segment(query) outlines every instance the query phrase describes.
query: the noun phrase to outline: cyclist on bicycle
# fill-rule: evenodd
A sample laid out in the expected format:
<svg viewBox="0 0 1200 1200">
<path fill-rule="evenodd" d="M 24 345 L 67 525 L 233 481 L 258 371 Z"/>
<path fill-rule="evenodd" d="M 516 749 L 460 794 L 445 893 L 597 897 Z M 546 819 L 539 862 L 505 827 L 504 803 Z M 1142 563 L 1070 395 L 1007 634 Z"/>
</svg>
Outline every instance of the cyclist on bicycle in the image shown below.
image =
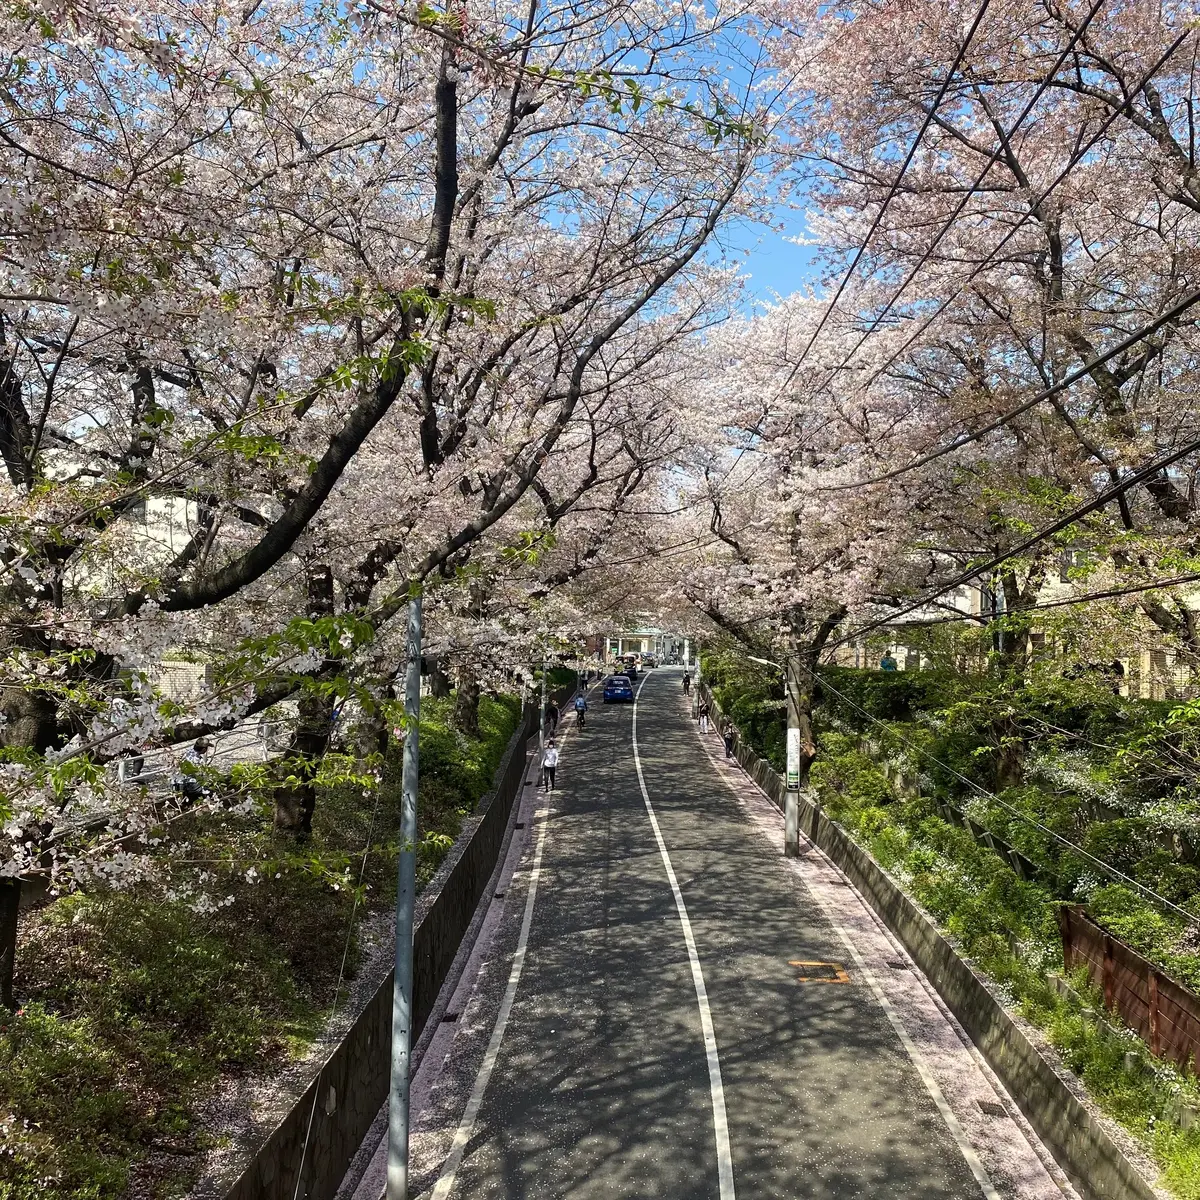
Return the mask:
<svg viewBox="0 0 1200 1200">
<path fill-rule="evenodd" d="M 574 706 L 577 716 L 578 725 L 581 730 L 584 726 L 585 720 L 585 715 L 588 707 L 586 697 L 581 691 L 575 698 Z"/>
</svg>

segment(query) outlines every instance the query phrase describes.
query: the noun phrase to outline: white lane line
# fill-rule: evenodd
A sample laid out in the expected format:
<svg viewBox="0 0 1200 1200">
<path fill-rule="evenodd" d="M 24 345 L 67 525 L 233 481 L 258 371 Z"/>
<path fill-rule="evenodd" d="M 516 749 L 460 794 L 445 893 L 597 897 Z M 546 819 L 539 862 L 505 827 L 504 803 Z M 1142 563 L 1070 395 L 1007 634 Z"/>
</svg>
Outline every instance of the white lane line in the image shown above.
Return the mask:
<svg viewBox="0 0 1200 1200">
<path fill-rule="evenodd" d="M 847 931 L 837 922 L 818 897 L 814 896 L 818 904 L 825 912 L 831 926 L 845 946 L 889 1021 L 913 1064 L 968 1166 L 980 1187 L 986 1200 L 1001 1200 L 974 1147 L 969 1140 L 923 1056 L 909 1035 L 897 1011 L 884 991 L 873 971 L 868 966 Z M 703 747 L 716 772 L 736 798 L 740 799 L 732 780 L 717 768 L 717 761 L 702 736 Z M 810 841 L 818 853 L 824 854 Z"/>
<path fill-rule="evenodd" d="M 910 1037 L 895 1008 L 846 931 L 831 919 L 831 925 L 856 963 L 857 969 L 867 982 L 902 1044 L 987 1200 L 1001 1200 L 983 1165 L 921 1053 Z"/>
<path fill-rule="evenodd" d="M 507 984 L 492 1034 L 470 1096 L 432 1195 L 432 1200 L 447 1200 L 453 1189 L 466 1147 L 470 1141 L 486 1090 L 497 1061 L 501 1045 L 512 1010 L 523 969 L 532 922 L 549 816 L 548 792 L 547 799 L 540 815 L 538 835 L 531 869 L 529 887 L 517 945 Z"/>
<path fill-rule="evenodd" d="M 637 740 L 637 712 L 640 693 L 646 682 L 644 677 L 635 697 L 632 721 L 632 743 L 635 766 L 644 803 L 674 897 L 687 948 L 697 1000 L 708 1067 L 718 1165 L 720 1200 L 735 1200 L 734 1178 L 722 1078 L 716 1038 L 702 970 L 692 929 L 683 897 L 645 783 Z"/>
</svg>

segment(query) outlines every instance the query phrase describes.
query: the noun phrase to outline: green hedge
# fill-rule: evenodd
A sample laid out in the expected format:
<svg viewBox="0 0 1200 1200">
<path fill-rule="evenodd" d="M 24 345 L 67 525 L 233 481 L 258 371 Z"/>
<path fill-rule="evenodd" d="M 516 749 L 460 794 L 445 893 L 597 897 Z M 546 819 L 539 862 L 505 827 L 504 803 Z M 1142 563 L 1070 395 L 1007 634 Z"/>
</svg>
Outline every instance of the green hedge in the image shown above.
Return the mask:
<svg viewBox="0 0 1200 1200">
<path fill-rule="evenodd" d="M 896 798 L 877 763 L 858 750 L 855 737 L 828 733 L 823 738 L 824 758 L 813 767 L 813 781 L 829 814 L 848 829 L 961 946 L 965 953 L 1007 992 L 1023 1015 L 1043 1029 L 1102 1109 L 1132 1132 L 1159 1164 L 1165 1182 L 1181 1200 L 1200 1200 L 1200 1127 L 1185 1131 L 1175 1126 L 1172 1113 L 1180 1101 L 1200 1105 L 1200 1085 L 1195 1076 L 1153 1059 L 1134 1034 L 1109 1031 L 1083 1012 L 1084 1006 L 1102 1012 L 1104 1000 L 1079 975 L 1072 981 L 1085 1003 L 1058 994 L 1047 982 L 1048 973 L 1064 969 L 1055 912 L 1061 899 L 1052 885 L 1021 880 L 997 854 L 975 842 L 968 832 L 945 821 L 928 798 Z M 1125 888 L 1111 887 L 1093 893 L 1091 911 L 1119 936 L 1144 951 L 1169 944 L 1180 931 Z M 1177 956 L 1170 960 L 1175 976 L 1189 982 L 1197 962 Z"/>
</svg>

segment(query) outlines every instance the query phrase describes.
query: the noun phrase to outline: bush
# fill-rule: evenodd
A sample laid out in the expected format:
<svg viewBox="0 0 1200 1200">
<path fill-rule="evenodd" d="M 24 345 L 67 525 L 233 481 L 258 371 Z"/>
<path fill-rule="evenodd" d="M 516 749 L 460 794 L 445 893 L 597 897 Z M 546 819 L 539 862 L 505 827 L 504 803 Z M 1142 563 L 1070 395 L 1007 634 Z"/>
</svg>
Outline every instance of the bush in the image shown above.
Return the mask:
<svg viewBox="0 0 1200 1200">
<path fill-rule="evenodd" d="M 20 971 L 39 980 L 38 996 L 0 1030 L 0 1128 L 7 1126 L 15 1154 L 0 1154 L 0 1197 L 114 1196 L 124 1189 L 131 1161 L 155 1150 L 190 1156 L 204 1146 L 189 1109 L 219 1074 L 282 1060 L 286 1035 L 311 1015 L 293 982 L 285 955 L 244 928 L 230 936 L 214 931 L 182 902 L 155 901 L 121 894 L 64 897 L 49 908 L 23 952 Z"/>
<path fill-rule="evenodd" d="M 186 900 L 146 885 L 132 892 L 65 896 L 25 919 L 16 987 L 28 1000 L 19 1015 L 0 1023 L 0 1200 L 107 1200 L 131 1190 L 141 1200 L 179 1194 L 207 1140 L 195 1121 L 198 1102 L 224 1075 L 273 1072 L 312 1041 L 329 1012 L 345 955 L 349 974 L 357 967 L 357 921 L 394 897 L 400 788 L 398 747 L 393 747 L 379 795 L 366 793 L 349 768 L 329 774 L 347 781 L 320 788 L 311 839 L 302 845 L 276 838 L 264 817 L 219 819 L 194 813 L 172 827 L 203 865 L 216 911 L 196 912 Z M 417 886 L 430 879 L 491 781 L 521 714 L 516 697 L 480 699 L 480 740 L 467 739 L 451 727 L 452 700 L 426 700 L 422 712 Z"/>
</svg>

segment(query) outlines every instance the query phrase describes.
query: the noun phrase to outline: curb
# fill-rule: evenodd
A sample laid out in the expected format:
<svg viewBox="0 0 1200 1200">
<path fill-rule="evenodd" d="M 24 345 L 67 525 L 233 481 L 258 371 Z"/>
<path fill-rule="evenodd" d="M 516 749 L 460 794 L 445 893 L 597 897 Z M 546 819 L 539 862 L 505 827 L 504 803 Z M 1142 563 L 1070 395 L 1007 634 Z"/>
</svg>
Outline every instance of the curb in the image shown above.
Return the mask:
<svg viewBox="0 0 1200 1200">
<path fill-rule="evenodd" d="M 1067 1081 L 1000 1004 L 983 979 L 938 930 L 933 922 L 889 877 L 870 854 L 856 844 L 845 830 L 801 795 L 801 830 L 848 878 L 860 894 L 902 944 L 982 1054 L 1056 1160 L 1091 1200 L 1160 1200 L 1161 1194 L 1143 1175 L 1076 1095 Z M 738 736 L 734 751 L 740 765 L 776 807 L 782 808 L 783 786 L 778 773 L 744 746 Z M 725 716 L 709 695 L 710 710 Z"/>
</svg>

